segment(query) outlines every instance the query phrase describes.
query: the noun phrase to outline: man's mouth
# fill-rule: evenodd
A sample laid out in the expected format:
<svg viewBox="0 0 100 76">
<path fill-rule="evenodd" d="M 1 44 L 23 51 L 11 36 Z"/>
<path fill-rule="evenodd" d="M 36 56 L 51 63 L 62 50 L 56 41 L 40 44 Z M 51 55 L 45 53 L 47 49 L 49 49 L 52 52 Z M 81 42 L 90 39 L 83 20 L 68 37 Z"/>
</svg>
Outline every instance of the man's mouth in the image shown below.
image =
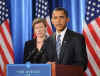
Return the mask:
<svg viewBox="0 0 100 76">
<path fill-rule="evenodd" d="M 57 24 L 57 26 L 61 26 L 63 24 Z"/>
</svg>

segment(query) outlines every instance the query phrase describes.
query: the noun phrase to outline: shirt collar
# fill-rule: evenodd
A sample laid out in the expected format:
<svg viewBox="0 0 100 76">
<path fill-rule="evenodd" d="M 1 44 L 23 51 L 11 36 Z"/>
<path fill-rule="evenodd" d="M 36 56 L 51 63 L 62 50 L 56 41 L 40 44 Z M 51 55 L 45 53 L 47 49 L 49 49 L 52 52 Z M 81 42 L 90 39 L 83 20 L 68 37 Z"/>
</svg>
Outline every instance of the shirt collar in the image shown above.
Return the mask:
<svg viewBox="0 0 100 76">
<path fill-rule="evenodd" d="M 61 35 L 61 43 L 62 43 L 65 33 L 67 29 L 67 27 L 60 33 L 59 34 L 56 30 L 56 39 L 58 35 Z"/>
<path fill-rule="evenodd" d="M 56 30 L 56 36 L 61 35 L 61 36 L 64 35 L 67 29 L 67 27 L 60 33 L 59 34 Z"/>
</svg>

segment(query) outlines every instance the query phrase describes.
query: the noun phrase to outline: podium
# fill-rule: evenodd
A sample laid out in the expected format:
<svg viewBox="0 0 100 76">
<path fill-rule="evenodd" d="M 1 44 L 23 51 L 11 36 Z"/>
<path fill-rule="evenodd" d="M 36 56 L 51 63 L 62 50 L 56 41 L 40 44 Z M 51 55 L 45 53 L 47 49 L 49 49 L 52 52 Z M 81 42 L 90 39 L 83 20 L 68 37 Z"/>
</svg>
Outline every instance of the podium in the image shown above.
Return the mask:
<svg viewBox="0 0 100 76">
<path fill-rule="evenodd" d="M 79 66 L 66 65 L 60 64 L 52 64 L 52 76 L 83 76 L 83 71 L 81 67 Z"/>
<path fill-rule="evenodd" d="M 68 65 L 58 64 L 7 64 L 7 76 L 83 76 L 83 71 L 81 67 L 77 66 Z"/>
</svg>

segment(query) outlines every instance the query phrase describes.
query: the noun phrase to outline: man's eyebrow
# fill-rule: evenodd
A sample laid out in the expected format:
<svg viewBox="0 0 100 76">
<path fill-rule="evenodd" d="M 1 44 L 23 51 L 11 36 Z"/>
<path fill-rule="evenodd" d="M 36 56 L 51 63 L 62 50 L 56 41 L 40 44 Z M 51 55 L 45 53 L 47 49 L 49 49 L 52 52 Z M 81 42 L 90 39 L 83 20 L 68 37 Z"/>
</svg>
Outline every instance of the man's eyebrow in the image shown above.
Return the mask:
<svg viewBox="0 0 100 76">
<path fill-rule="evenodd" d="M 54 17 L 62 17 L 63 18 L 65 16 L 55 16 L 54 14 Z"/>
<path fill-rule="evenodd" d="M 59 17 L 63 17 L 65 16 L 61 16 Z"/>
<path fill-rule="evenodd" d="M 63 16 L 58 16 L 61 17 L 65 17 Z"/>
</svg>

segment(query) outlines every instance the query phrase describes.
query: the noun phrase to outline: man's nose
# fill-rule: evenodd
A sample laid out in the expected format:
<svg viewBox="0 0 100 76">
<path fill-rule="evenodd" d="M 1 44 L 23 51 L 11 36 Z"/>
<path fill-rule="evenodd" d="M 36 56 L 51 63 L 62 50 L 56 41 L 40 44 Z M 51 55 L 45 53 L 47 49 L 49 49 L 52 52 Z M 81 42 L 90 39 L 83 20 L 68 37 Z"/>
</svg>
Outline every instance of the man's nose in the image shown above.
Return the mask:
<svg viewBox="0 0 100 76">
<path fill-rule="evenodd" d="M 59 17 L 57 20 L 59 23 L 61 21 Z"/>
</svg>

